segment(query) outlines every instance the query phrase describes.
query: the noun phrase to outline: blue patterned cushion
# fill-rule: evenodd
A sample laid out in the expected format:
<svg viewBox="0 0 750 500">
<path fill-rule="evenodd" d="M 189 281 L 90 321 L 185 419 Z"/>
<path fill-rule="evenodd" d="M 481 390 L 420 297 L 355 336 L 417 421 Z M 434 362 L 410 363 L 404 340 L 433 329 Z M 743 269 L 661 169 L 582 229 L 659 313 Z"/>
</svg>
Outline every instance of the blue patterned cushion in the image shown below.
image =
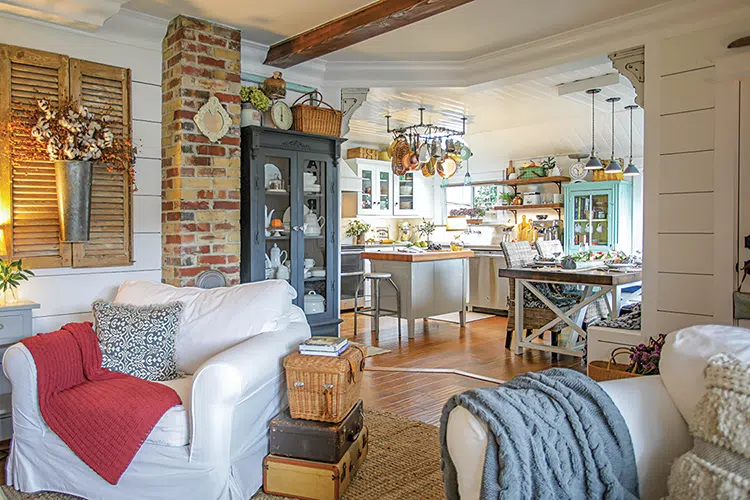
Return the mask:
<svg viewBox="0 0 750 500">
<path fill-rule="evenodd" d="M 92 304 L 96 331 L 102 353 L 104 367 L 114 371 L 130 374 L 142 379 L 153 381 L 162 381 L 175 379 L 181 376 L 177 369 L 175 358 L 175 341 L 178 330 L 179 320 L 184 305 L 180 302 L 173 302 L 161 305 L 145 306 L 136 306 L 97 301 Z"/>
</svg>

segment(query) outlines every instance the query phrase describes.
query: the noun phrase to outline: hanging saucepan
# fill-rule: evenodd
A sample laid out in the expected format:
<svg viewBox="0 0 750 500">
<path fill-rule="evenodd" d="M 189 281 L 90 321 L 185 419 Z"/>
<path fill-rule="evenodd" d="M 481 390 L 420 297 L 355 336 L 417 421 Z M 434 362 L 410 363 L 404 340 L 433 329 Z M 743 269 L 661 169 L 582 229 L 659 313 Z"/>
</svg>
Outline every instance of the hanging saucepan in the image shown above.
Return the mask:
<svg viewBox="0 0 750 500">
<path fill-rule="evenodd" d="M 422 165 L 421 170 L 423 177 L 431 177 L 435 175 L 436 171 L 436 167 L 437 159 L 433 157 L 427 162 Z"/>
<path fill-rule="evenodd" d="M 406 137 L 402 135 L 398 135 L 394 140 L 388 147 L 387 149 L 389 156 L 394 157 L 395 149 L 398 144 L 402 142 L 406 143 Z"/>
<path fill-rule="evenodd" d="M 409 146 L 406 141 L 400 141 L 393 147 L 394 151 L 392 157 L 392 170 L 394 174 L 400 176 L 405 174 L 407 170 L 403 163 L 404 156 L 411 153 Z"/>
<path fill-rule="evenodd" d="M 457 163 L 451 156 L 447 156 L 442 160 L 437 163 L 436 168 L 438 175 L 444 179 L 447 179 L 453 176 L 456 172 L 458 167 Z"/>
<path fill-rule="evenodd" d="M 429 162 L 432 158 L 430 145 L 425 141 L 420 146 L 417 150 L 418 155 L 420 164 L 425 164 Z"/>
<path fill-rule="evenodd" d="M 419 169 L 419 165 L 420 165 L 419 161 L 418 156 L 414 151 L 409 151 L 402 156 L 401 164 L 406 171 L 413 171 Z"/>
</svg>

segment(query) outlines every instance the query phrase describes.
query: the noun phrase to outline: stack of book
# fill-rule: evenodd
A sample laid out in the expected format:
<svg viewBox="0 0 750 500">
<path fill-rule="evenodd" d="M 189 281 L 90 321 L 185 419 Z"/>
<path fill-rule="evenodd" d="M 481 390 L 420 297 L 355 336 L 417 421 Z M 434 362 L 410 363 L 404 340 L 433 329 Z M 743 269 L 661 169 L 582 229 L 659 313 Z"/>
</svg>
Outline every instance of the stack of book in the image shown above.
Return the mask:
<svg viewBox="0 0 750 500">
<path fill-rule="evenodd" d="M 316 356 L 337 357 L 349 347 L 349 342 L 347 338 L 329 337 L 312 337 L 299 345 L 299 354 Z"/>
</svg>

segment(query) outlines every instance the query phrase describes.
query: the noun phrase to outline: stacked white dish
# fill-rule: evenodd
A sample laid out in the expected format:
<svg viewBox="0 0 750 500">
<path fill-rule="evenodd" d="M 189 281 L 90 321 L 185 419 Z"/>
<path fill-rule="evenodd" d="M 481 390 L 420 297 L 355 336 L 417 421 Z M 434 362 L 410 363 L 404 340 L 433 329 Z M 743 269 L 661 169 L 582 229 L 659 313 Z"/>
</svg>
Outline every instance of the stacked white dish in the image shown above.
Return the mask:
<svg viewBox="0 0 750 500">
<path fill-rule="evenodd" d="M 317 177 L 315 174 L 308 172 L 304 172 L 304 192 L 321 192 L 321 186 L 317 182 Z"/>
</svg>

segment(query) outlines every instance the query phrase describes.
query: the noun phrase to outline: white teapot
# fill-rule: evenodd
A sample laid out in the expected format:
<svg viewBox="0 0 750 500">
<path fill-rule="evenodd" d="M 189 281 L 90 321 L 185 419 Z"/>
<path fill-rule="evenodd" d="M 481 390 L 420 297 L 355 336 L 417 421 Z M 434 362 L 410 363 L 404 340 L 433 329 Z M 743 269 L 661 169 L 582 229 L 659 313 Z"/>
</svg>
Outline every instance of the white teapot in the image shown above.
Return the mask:
<svg viewBox="0 0 750 500">
<path fill-rule="evenodd" d="M 281 250 L 275 242 L 270 251 L 270 255 L 271 267 L 276 268 L 280 267 L 287 259 L 287 254 L 286 250 Z M 281 259 L 283 255 L 283 260 Z"/>
<path fill-rule="evenodd" d="M 306 214 L 304 218 L 305 228 L 305 234 L 313 236 L 317 236 L 321 234 L 321 230 L 325 223 L 325 220 L 323 216 L 318 217 L 316 213 L 311 211 Z"/>
</svg>

